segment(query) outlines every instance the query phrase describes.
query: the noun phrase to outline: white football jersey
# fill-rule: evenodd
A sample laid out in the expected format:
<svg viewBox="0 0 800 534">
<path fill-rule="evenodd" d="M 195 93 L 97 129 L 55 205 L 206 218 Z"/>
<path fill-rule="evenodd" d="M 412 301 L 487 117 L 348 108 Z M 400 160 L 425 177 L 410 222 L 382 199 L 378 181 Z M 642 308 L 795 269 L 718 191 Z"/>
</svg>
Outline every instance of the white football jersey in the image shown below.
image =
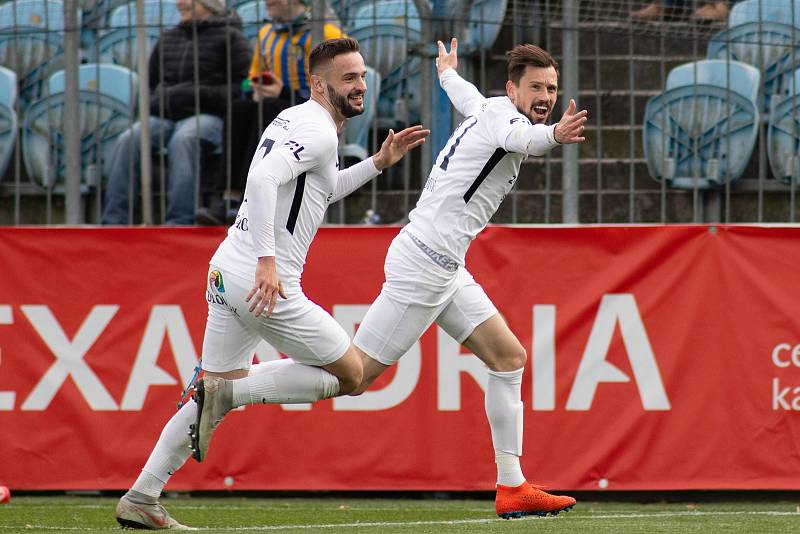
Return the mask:
<svg viewBox="0 0 800 534">
<path fill-rule="evenodd" d="M 532 125 L 527 117 L 519 112 L 507 96 L 488 98 L 483 97 L 474 86 L 457 75 L 453 69 L 447 69 L 440 78 L 441 84 L 453 104 L 465 118 L 455 130 L 435 161 L 427 182 L 415 208 L 411 211 L 406 229 L 430 248 L 451 258 L 462 265 L 470 243 L 485 226 L 516 182 L 521 164 L 529 155 L 541 155 L 558 145 L 553 134 L 554 126 Z"/>
<path fill-rule="evenodd" d="M 222 242 L 211 260 L 211 264 L 231 271 L 248 279 L 254 278 L 258 257 L 275 255 L 278 274 L 286 289 L 297 289 L 309 247 L 323 219 L 325 211 L 334 194 L 337 183 L 338 158 L 337 154 L 338 142 L 336 127 L 331 115 L 313 99 L 282 111 L 264 131 L 250 166 L 244 198 L 235 222 L 229 229 L 226 239 Z M 258 234 L 253 223 L 255 217 L 263 218 L 264 214 L 251 211 L 255 198 L 275 216 L 269 218 L 269 231 Z M 277 183 L 277 197 L 274 188 Z"/>
</svg>

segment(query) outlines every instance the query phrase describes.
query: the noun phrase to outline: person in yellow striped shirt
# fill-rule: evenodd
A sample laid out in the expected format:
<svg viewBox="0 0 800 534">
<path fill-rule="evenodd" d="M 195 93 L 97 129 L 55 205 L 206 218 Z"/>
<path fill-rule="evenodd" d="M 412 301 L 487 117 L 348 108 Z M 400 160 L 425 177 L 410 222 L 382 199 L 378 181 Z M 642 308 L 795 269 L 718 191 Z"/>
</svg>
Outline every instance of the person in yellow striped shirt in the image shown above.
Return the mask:
<svg viewBox="0 0 800 534">
<path fill-rule="evenodd" d="M 233 102 L 230 141 L 224 143 L 225 159 L 230 155 L 230 182 L 224 172 L 220 179 L 219 189 L 224 191 L 222 200 L 208 208 L 202 207 L 195 212 L 195 223 L 202 225 L 219 225 L 230 224 L 235 217 L 240 203 L 252 154 L 259 142 L 262 131 L 283 109 L 307 101 L 310 96 L 310 76 L 308 72 L 308 60 L 312 47 L 319 43 L 312 43 L 309 0 L 265 0 L 269 22 L 260 29 L 248 76 L 252 92 L 245 100 Z M 333 11 L 329 10 L 325 13 L 324 40 L 346 36 L 333 21 L 338 22 Z"/>
<path fill-rule="evenodd" d="M 312 48 L 311 29 L 308 10 L 305 1 L 291 0 L 265 0 L 270 21 L 260 29 L 251 64 L 249 76 L 252 82 L 253 99 L 257 101 L 263 98 L 282 98 L 290 101 L 292 92 L 295 93 L 295 104 L 307 100 L 310 94 L 309 89 L 308 57 Z M 327 21 L 324 25 L 324 40 L 346 36 L 337 25 Z M 260 80 L 259 75 L 266 71 L 272 75 Z"/>
</svg>

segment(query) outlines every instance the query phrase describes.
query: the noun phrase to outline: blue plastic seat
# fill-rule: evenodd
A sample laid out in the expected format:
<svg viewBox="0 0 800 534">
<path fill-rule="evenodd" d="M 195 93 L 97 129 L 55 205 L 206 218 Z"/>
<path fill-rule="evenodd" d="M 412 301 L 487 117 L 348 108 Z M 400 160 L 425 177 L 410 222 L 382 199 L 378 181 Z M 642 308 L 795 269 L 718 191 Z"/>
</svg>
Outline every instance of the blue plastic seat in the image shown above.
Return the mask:
<svg viewBox="0 0 800 534">
<path fill-rule="evenodd" d="M 691 189 L 706 189 L 720 186 L 738 179 L 749 161 L 756 142 L 760 117 L 756 98 L 760 81 L 760 72 L 752 66 L 734 61 L 704 60 L 679 66 L 670 73 L 665 91 L 649 100 L 646 107 L 643 128 L 643 144 L 648 170 L 656 180 L 666 180 L 671 187 Z"/>
<path fill-rule="evenodd" d="M 4 67 L 0 67 L 0 180 L 2 179 L 9 165 L 16 143 L 18 133 L 17 126 L 17 118 L 15 107 L 17 92 L 17 78 L 15 73 L 11 70 Z"/>
<path fill-rule="evenodd" d="M 476 50 L 490 50 L 497 39 L 505 18 L 507 6 L 507 0 L 474 0 L 465 27 L 465 32 L 463 38 L 459 40 L 459 45 L 464 47 L 465 52 Z"/>
<path fill-rule="evenodd" d="M 792 50 L 800 45 L 800 29 L 788 24 L 767 21 L 763 22 L 750 22 L 731 27 L 716 34 L 709 43 L 707 58 L 712 59 L 740 61 L 754 66 L 761 71 L 763 83 L 763 90 L 760 105 L 762 120 L 767 121 L 772 104 L 788 95 L 791 85 L 792 71 L 796 68 L 798 59 L 792 57 Z"/>
<path fill-rule="evenodd" d="M 90 48 L 96 61 L 114 63 L 135 70 L 137 66 L 136 9 L 135 1 L 115 8 L 110 15 L 108 25 L 109 30 L 101 31 L 96 44 Z M 178 11 L 174 6 L 163 3 L 159 0 L 144 0 L 144 24 L 147 37 L 147 54 L 148 58 L 163 29 L 177 25 L 180 19 Z"/>
<path fill-rule="evenodd" d="M 745 0 L 734 4 L 728 18 L 728 26 L 732 27 L 752 22 L 777 22 L 787 24 L 793 24 L 800 28 L 800 3 L 795 0 Z"/>
<path fill-rule="evenodd" d="M 407 61 L 407 49 L 421 42 L 421 24 L 416 7 L 412 0 L 378 0 L 373 3 L 361 5 L 351 19 L 347 33 L 359 41 L 365 61 L 379 72 L 383 78 L 388 77 L 394 70 Z"/>
<path fill-rule="evenodd" d="M 380 75 L 372 68 L 368 66 L 366 78 L 367 91 L 364 102 L 364 113 L 348 119 L 345 128 L 345 144 L 339 149 L 341 156 L 354 157 L 364 161 L 369 155 L 369 134 L 371 125 L 376 114 L 378 97 L 380 92 L 381 80 Z"/>
<path fill-rule="evenodd" d="M 240 4 L 236 7 L 236 11 L 242 22 L 242 31 L 246 38 L 255 46 L 260 28 L 268 21 L 268 13 L 265 3 L 261 0 L 253 0 Z"/>
<path fill-rule="evenodd" d="M 378 108 L 378 115 L 384 124 L 388 123 L 392 127 L 397 123 L 415 123 L 420 121 L 420 113 L 422 89 L 420 68 L 421 62 L 420 58 L 411 58 L 408 63 L 395 68 L 387 77 L 382 80 Z"/>
<path fill-rule="evenodd" d="M 79 76 L 79 107 L 80 125 L 64 125 L 65 96 L 63 92 L 64 72 L 54 74 L 48 81 L 50 94 L 30 104 L 24 113 L 22 129 L 22 153 L 26 170 L 33 182 L 43 187 L 58 187 L 63 183 L 65 162 L 65 136 L 79 134 L 81 149 L 82 185 L 86 188 L 97 185 L 110 158 L 118 136 L 134 122 L 134 106 L 137 83 L 136 74 L 120 66 L 87 64 L 81 66 Z"/>
<path fill-rule="evenodd" d="M 41 95 L 43 80 L 51 73 L 63 66 L 63 51 L 64 35 L 63 5 L 61 0 L 20 0 L 0 4 L 0 65 L 10 68 L 17 73 L 20 89 L 20 97 L 27 102 Z"/>
<path fill-rule="evenodd" d="M 133 71 L 120 65 L 91 63 L 79 65 L 79 90 L 83 91 L 96 92 L 107 95 L 133 107 L 136 103 L 138 84 L 138 75 Z M 48 94 L 54 94 L 64 92 L 65 82 L 65 74 L 63 70 L 55 73 L 48 79 Z"/>
<path fill-rule="evenodd" d="M 793 75 L 793 93 L 776 103 L 771 112 L 767 129 L 767 153 L 772 172 L 776 179 L 786 183 L 792 182 L 796 184 L 800 183 L 800 68 Z"/>
<path fill-rule="evenodd" d="M 8 29 L 17 27 L 36 28 L 40 31 L 44 30 L 58 32 L 64 32 L 63 4 L 62 0 L 16 0 L 0 4 L 0 29 Z"/>
</svg>

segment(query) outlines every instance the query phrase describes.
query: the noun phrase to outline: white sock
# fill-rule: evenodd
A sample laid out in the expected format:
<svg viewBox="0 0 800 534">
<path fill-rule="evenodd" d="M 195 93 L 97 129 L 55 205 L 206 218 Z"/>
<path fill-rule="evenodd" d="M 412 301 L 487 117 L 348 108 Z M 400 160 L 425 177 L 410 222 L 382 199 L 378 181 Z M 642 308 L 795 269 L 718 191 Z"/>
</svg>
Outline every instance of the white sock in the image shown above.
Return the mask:
<svg viewBox="0 0 800 534">
<path fill-rule="evenodd" d="M 497 483 L 508 486 L 518 486 L 525 481 L 520 465 L 519 459 L 522 453 L 523 415 L 523 405 L 521 401 L 521 388 L 523 368 L 514 371 L 506 372 L 488 371 L 489 379 L 485 399 L 485 407 L 491 430 L 497 468 Z"/>
<path fill-rule="evenodd" d="M 271 404 L 286 404 L 307 403 L 333 397 L 339 392 L 339 382 L 336 376 L 321 368 L 297 363 L 289 358 L 256 364 L 251 370 L 248 378 L 233 380 L 233 401 L 234 407 L 250 404 L 266 403 Z"/>
<path fill-rule="evenodd" d="M 189 425 L 195 423 L 197 411 L 197 405 L 193 400 L 189 400 L 166 424 L 143 469 L 131 489 L 153 497 L 158 498 L 169 479 L 185 462 L 190 454 L 190 439 L 188 435 Z"/>
</svg>

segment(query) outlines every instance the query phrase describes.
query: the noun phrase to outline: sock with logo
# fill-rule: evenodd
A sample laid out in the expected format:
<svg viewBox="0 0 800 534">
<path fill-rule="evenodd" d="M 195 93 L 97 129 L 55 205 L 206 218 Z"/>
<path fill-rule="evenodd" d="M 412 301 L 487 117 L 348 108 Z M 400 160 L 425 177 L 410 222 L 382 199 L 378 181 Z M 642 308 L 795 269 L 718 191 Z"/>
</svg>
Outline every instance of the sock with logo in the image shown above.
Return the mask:
<svg viewBox="0 0 800 534">
<path fill-rule="evenodd" d="M 233 406 L 237 407 L 248 404 L 266 403 L 271 404 L 292 404 L 313 402 L 335 396 L 339 390 L 339 382 L 336 376 L 322 368 L 300 364 L 287 358 L 257 364 L 252 368 L 249 377 L 233 381 Z"/>
<path fill-rule="evenodd" d="M 522 451 L 523 419 L 523 405 L 521 401 L 521 389 L 522 377 L 524 368 L 508 372 L 488 371 L 489 377 L 485 400 L 485 408 L 491 429 L 498 475 L 496 483 L 508 486 L 518 486 L 525 481 L 519 462 Z"/>
</svg>

